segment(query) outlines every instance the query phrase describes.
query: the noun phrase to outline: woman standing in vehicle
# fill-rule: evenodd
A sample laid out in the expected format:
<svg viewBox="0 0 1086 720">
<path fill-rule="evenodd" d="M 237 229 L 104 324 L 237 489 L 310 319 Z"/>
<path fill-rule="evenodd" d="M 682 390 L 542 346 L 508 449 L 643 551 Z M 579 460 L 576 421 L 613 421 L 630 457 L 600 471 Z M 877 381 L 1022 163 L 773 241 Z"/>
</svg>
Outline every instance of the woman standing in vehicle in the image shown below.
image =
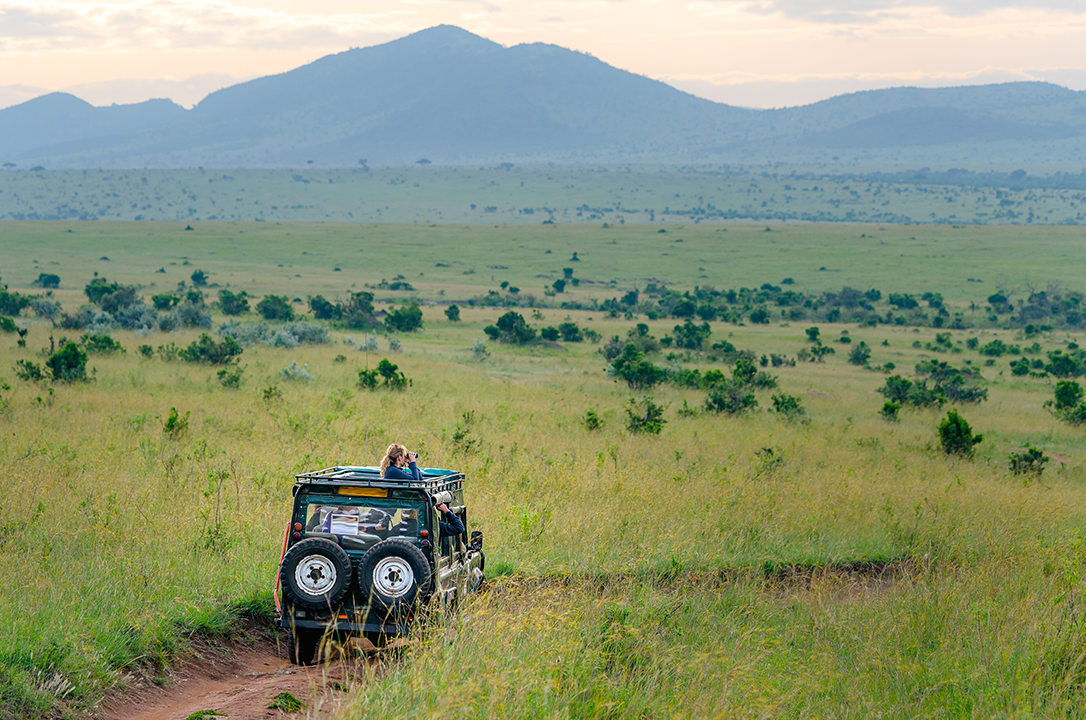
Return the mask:
<svg viewBox="0 0 1086 720">
<path fill-rule="evenodd" d="M 394 443 L 389 446 L 380 465 L 382 477 L 386 479 L 421 481 L 421 476 L 416 464 L 418 453 L 408 451 L 404 445 Z"/>
</svg>

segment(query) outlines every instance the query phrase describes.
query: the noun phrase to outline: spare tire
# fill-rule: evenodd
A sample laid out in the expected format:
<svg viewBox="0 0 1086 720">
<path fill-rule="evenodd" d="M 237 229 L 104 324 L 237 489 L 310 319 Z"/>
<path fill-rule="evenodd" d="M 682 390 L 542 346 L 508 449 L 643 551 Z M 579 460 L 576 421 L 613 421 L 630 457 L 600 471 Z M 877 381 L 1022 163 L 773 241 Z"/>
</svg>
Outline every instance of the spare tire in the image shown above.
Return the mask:
<svg viewBox="0 0 1086 720">
<path fill-rule="evenodd" d="M 351 561 L 347 554 L 340 546 L 329 540 L 321 538 L 307 538 L 292 546 L 286 553 L 280 566 L 280 580 L 285 598 L 297 606 L 309 609 L 329 608 L 338 605 L 349 589 L 351 580 Z"/>
<path fill-rule="evenodd" d="M 431 592 L 433 580 L 430 564 L 423 552 L 410 542 L 398 539 L 386 539 L 375 545 L 364 555 L 358 566 L 357 581 L 359 595 L 367 600 L 379 613 L 388 614 L 405 610 L 426 599 Z"/>
</svg>

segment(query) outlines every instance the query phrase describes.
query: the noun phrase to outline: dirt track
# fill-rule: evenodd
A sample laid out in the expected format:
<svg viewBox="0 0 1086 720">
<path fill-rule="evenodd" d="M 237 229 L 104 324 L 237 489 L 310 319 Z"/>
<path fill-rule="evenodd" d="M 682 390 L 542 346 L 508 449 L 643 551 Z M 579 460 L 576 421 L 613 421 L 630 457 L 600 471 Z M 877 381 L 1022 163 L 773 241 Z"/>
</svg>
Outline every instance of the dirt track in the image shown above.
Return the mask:
<svg viewBox="0 0 1086 720">
<path fill-rule="evenodd" d="M 231 720 L 250 720 L 287 717 L 282 711 L 269 709 L 268 705 L 281 692 L 288 691 L 304 704 L 303 710 L 291 717 L 328 717 L 346 695 L 346 690 L 363 666 L 372 661 L 358 652 L 352 652 L 350 657 L 311 667 L 298 667 L 288 661 L 273 637 L 262 635 L 254 641 L 224 646 L 207 645 L 196 649 L 191 658 L 167 673 L 165 683 L 157 684 L 148 678 L 132 678 L 127 688 L 108 697 L 96 715 L 103 720 L 184 720 L 194 713 L 210 709 L 225 715 Z"/>
</svg>

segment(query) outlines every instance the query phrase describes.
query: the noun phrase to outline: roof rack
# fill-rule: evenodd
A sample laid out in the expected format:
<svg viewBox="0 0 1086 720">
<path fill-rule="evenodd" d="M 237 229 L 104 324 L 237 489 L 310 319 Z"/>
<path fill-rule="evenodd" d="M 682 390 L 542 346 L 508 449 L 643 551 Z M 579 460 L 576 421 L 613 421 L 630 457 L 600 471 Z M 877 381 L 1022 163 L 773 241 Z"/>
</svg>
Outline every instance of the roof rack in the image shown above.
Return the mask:
<svg viewBox="0 0 1086 720">
<path fill-rule="evenodd" d="M 322 470 L 306 472 L 296 475 L 296 484 L 315 486 L 323 484 L 329 484 L 366 487 L 393 488 L 412 488 L 425 489 L 431 492 L 461 489 L 464 478 L 463 473 L 444 469 L 420 468 L 421 481 L 409 480 L 388 479 L 381 477 L 380 468 L 371 466 L 334 466 Z"/>
</svg>

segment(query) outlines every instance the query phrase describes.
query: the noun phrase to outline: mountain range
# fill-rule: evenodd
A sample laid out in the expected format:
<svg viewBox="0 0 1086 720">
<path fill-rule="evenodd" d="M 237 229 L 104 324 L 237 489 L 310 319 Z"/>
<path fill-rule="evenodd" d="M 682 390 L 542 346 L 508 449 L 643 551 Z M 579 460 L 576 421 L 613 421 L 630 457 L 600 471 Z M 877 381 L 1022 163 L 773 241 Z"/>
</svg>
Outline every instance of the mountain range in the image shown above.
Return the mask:
<svg viewBox="0 0 1086 720">
<path fill-rule="evenodd" d="M 1086 94 L 1046 83 L 1028 82 L 940 89 L 898 88 L 849 94 L 805 106 L 772 110 L 738 108 L 695 97 L 661 82 L 614 68 L 591 56 L 547 44 L 523 44 L 508 48 L 455 27 L 439 26 L 381 45 L 331 55 L 286 73 L 259 78 L 214 92 L 189 111 L 167 100 L 97 108 L 73 96 L 55 92 L 0 111 L 0 162 L 15 168 L 342 167 L 407 165 L 420 162 L 455 165 L 508 162 L 709 164 L 716 163 L 844 163 L 874 167 L 918 165 L 1079 170 L 1086 166 Z"/>
</svg>

